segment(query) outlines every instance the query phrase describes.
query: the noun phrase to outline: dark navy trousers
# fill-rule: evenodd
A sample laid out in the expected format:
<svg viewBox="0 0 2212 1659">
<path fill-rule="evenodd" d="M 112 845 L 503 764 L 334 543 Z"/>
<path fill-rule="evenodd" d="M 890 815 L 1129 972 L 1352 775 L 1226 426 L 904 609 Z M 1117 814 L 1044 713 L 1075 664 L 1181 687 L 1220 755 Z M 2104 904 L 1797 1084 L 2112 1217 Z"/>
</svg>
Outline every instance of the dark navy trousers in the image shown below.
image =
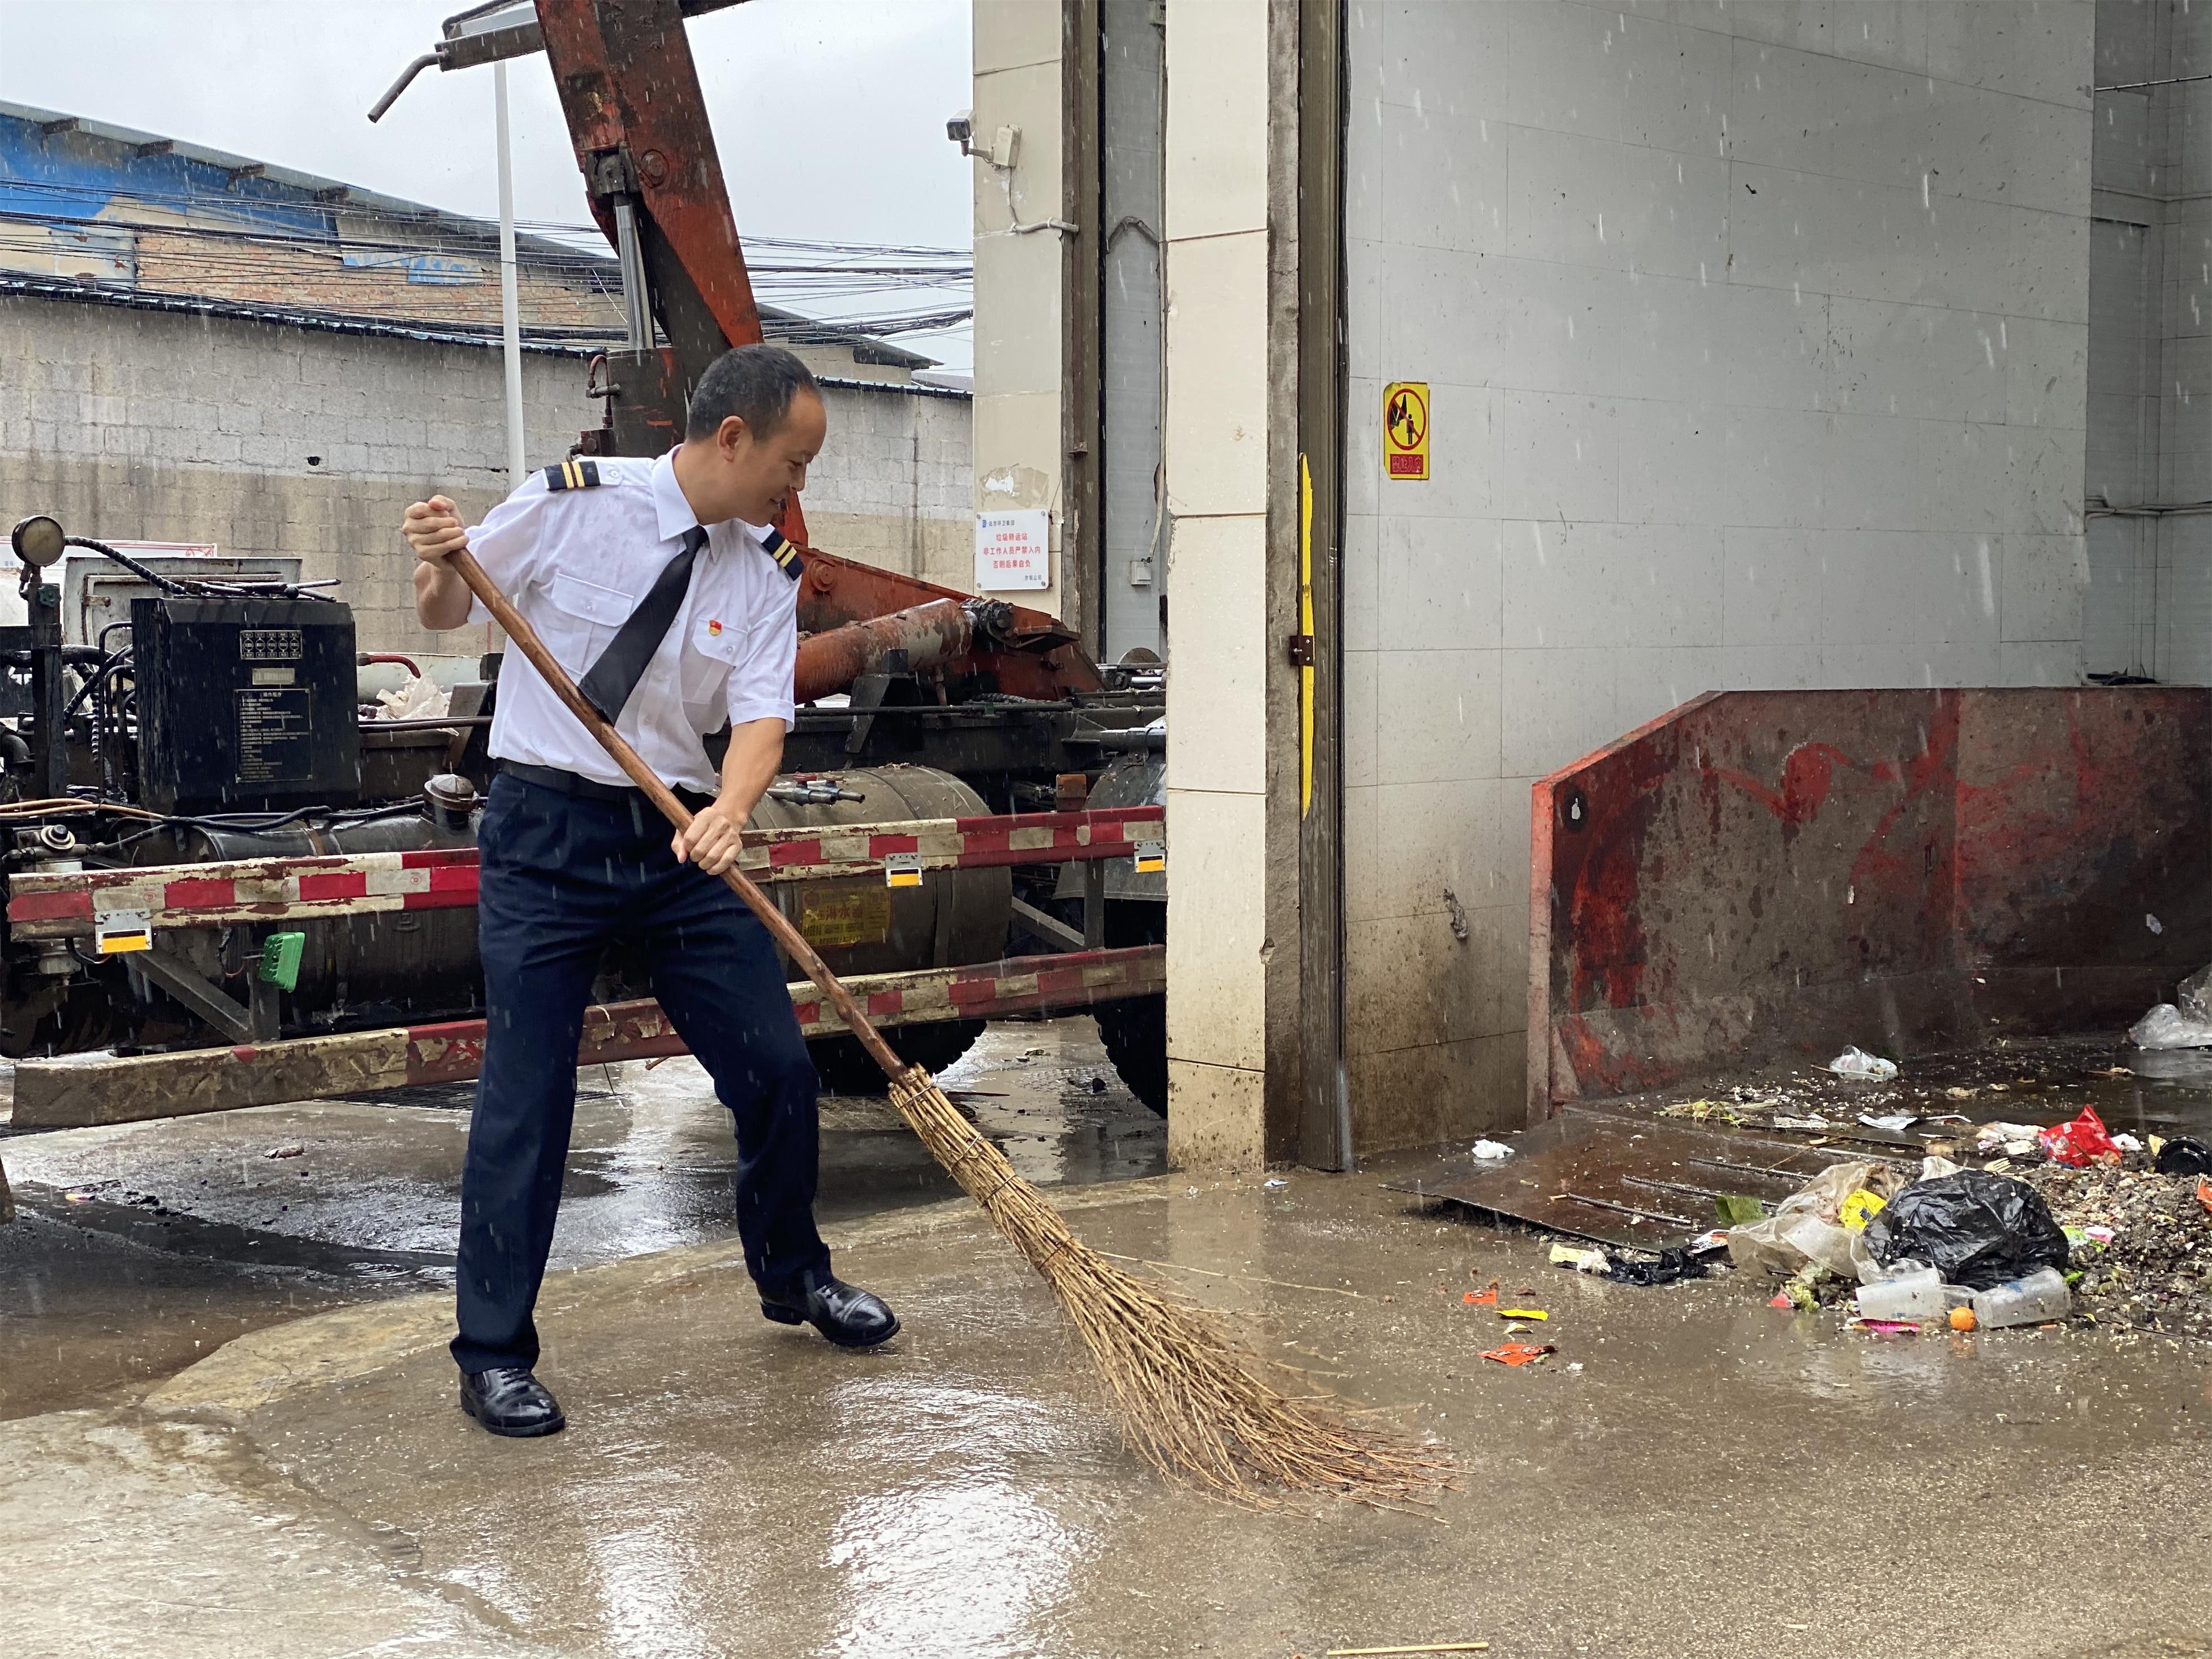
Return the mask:
<svg viewBox="0 0 2212 1659">
<path fill-rule="evenodd" d="M 640 795 L 621 802 L 568 795 L 502 774 L 495 780 L 480 829 L 479 944 L 487 992 L 487 1039 L 464 1168 L 454 1357 L 463 1371 L 535 1364 L 539 1347 L 532 1316 L 551 1244 L 572 1126 L 582 1016 L 606 945 L 621 939 L 644 946 L 651 989 L 735 1118 L 737 1221 L 752 1277 L 766 1291 L 783 1293 L 830 1263 L 812 1218 L 818 1159 L 817 1079 L 786 990 L 783 970 L 766 929 L 721 880 L 673 859 L 671 829 Z"/>
</svg>

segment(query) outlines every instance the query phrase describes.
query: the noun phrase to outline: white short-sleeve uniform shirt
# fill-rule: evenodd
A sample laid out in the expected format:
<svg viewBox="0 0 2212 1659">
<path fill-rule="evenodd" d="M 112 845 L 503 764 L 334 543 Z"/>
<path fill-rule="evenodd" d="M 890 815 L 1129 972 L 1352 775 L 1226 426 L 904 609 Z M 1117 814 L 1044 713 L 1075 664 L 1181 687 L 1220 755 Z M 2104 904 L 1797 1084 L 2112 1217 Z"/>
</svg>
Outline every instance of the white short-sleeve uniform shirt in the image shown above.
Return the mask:
<svg viewBox="0 0 2212 1659">
<path fill-rule="evenodd" d="M 596 459 L 598 486 L 551 489 L 543 470 L 533 474 L 468 532 L 470 550 L 574 680 L 581 681 L 698 522 L 675 478 L 671 458 Z M 711 525 L 683 605 L 616 726 L 665 782 L 711 794 L 720 784 L 700 740 L 722 726 L 775 717 L 793 726 L 797 583 L 763 546 L 767 529 L 732 520 Z M 508 648 L 503 659 L 489 750 L 494 757 L 563 769 L 605 784 L 627 785 L 629 781 L 519 651 Z M 470 620 L 492 620 L 479 602 Z"/>
</svg>

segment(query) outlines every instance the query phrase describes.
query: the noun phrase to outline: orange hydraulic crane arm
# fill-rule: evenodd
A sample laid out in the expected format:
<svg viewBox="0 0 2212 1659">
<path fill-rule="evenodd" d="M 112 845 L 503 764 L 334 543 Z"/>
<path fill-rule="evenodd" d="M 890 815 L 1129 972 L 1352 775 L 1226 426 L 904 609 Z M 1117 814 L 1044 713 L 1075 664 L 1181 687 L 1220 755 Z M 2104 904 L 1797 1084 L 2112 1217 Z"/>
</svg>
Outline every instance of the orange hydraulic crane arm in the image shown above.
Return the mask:
<svg viewBox="0 0 2212 1659">
<path fill-rule="evenodd" d="M 758 343 L 763 336 L 678 0 L 538 0 L 538 21 L 593 215 L 621 258 L 633 336 L 626 350 L 609 353 L 602 380 L 609 412 L 602 428 L 585 434 L 584 448 L 603 453 L 659 453 L 680 436 L 689 391 L 708 364 L 729 346 Z M 802 547 L 807 539 L 799 505 L 793 500 L 779 527 Z M 670 343 L 655 344 L 654 323 Z"/>
<path fill-rule="evenodd" d="M 713 360 L 731 346 L 760 342 L 764 336 L 684 26 L 685 17 L 742 3 L 738 0 L 494 0 L 448 19 L 436 50 L 415 62 L 371 114 L 377 117 L 423 66 L 451 70 L 542 51 L 547 52 L 592 213 L 621 259 L 631 339 L 593 362 L 590 391 L 606 400 L 604 424 L 580 434 L 580 453 L 649 456 L 661 454 L 682 436 L 690 390 Z M 941 626 L 941 600 L 967 601 L 969 595 L 811 549 L 798 500 L 793 499 L 778 527 L 808 552 L 799 623 L 810 635 L 896 616 L 910 657 L 980 687 L 1040 699 L 1101 690 L 1101 673 L 1069 629 L 1044 612 L 995 603 L 983 608 L 984 625 L 962 634 Z M 815 653 L 826 664 L 851 653 L 825 647 Z"/>
<path fill-rule="evenodd" d="M 663 326 L 684 357 L 763 340 L 761 325 L 678 0 L 539 0 L 541 30 L 595 216 L 612 241 L 619 241 L 612 206 L 627 191 L 641 204 L 645 268 Z"/>
<path fill-rule="evenodd" d="M 763 339 L 762 326 L 678 0 L 536 0 L 540 27 L 594 215 L 624 260 L 627 276 L 639 274 L 669 346 L 608 356 L 609 422 L 595 437 L 613 453 L 658 453 L 679 434 L 688 387 L 723 349 Z M 1044 697 L 1100 689 L 1098 669 L 1057 620 L 1036 611 L 995 605 L 995 636 L 936 659 L 954 673 L 981 672 L 1002 691 Z M 809 549 L 800 626 L 813 633 L 968 596 Z M 809 544 L 795 499 L 780 528 L 803 548 Z"/>
</svg>

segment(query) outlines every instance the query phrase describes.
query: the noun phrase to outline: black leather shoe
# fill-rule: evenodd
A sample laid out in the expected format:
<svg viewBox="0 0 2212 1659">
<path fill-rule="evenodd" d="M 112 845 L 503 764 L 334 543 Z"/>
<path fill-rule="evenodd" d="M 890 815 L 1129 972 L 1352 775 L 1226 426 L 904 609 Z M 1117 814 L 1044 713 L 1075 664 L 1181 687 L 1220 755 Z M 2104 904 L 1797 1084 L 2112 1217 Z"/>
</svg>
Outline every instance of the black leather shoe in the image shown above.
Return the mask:
<svg viewBox="0 0 2212 1659">
<path fill-rule="evenodd" d="M 890 1340 L 901 1329 L 897 1318 L 878 1297 L 825 1273 L 811 1278 L 792 1291 L 774 1297 L 763 1291 L 761 1297 L 762 1312 L 769 1320 L 786 1324 L 810 1323 L 830 1342 L 848 1348 L 872 1347 Z"/>
<path fill-rule="evenodd" d="M 514 1437 L 532 1437 L 556 1433 L 565 1427 L 565 1417 L 553 1397 L 526 1367 L 498 1367 L 461 1376 L 459 1399 L 463 1410 L 492 1434 Z"/>
</svg>

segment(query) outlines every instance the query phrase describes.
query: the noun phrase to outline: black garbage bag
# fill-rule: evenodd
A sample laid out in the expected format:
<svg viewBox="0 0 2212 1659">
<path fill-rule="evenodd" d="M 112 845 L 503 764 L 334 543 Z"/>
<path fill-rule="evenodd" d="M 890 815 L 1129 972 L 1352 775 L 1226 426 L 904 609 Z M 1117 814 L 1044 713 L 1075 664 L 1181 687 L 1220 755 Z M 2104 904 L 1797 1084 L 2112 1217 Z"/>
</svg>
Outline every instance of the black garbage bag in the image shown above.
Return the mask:
<svg viewBox="0 0 2212 1659">
<path fill-rule="evenodd" d="M 1907 1258 L 1935 1266 L 1947 1283 L 1985 1290 L 2048 1266 L 2063 1270 L 2069 1260 L 2069 1242 L 2040 1195 L 2021 1182 L 1985 1170 L 1970 1170 L 1911 1184 L 1899 1192 L 1867 1226 L 1867 1242 L 1879 1261 L 1887 1263 Z"/>
<path fill-rule="evenodd" d="M 2172 1176 L 2212 1176 L 2212 1149 L 2203 1141 L 2189 1137 L 2177 1137 L 2166 1140 L 2154 1161 L 2157 1173 Z"/>
</svg>

